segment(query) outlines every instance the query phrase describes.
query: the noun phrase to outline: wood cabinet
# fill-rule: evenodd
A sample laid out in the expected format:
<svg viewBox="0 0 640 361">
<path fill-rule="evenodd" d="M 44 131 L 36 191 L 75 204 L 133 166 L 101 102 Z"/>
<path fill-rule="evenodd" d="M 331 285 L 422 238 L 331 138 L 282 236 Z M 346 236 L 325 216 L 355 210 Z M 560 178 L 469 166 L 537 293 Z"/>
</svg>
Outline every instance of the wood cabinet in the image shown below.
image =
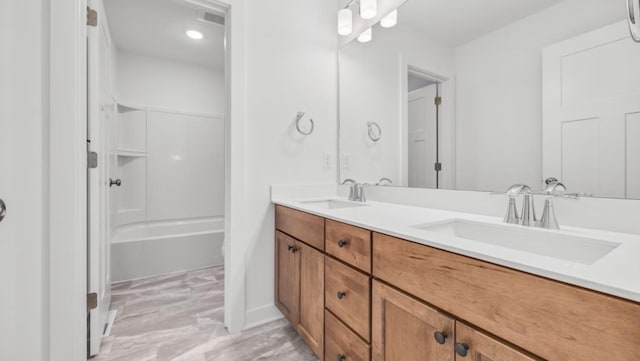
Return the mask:
<svg viewBox="0 0 640 361">
<path fill-rule="evenodd" d="M 326 308 L 342 320 L 347 325 L 361 336 L 365 341 L 370 341 L 370 277 L 362 273 L 327 256 L 325 259 L 325 300 Z"/>
<path fill-rule="evenodd" d="M 455 321 L 423 303 L 411 297 L 377 281 L 373 281 L 372 352 L 372 361 L 413 361 L 417 360 L 432 361 L 454 361 L 454 355 L 453 350 Z M 434 337 L 437 333 L 439 338 Z"/>
<path fill-rule="evenodd" d="M 330 220 L 326 220 L 326 238 L 325 247 L 326 253 L 364 272 L 371 273 L 371 231 L 361 228 Z"/>
<path fill-rule="evenodd" d="M 325 238 L 325 222 L 324 218 L 289 208 L 277 206 L 275 212 L 276 229 L 277 229 L 295 238 L 300 240 L 313 247 L 320 250 L 324 250 Z"/>
<path fill-rule="evenodd" d="M 278 206 L 276 212 L 276 305 L 321 359 L 351 361 L 541 361 L 567 361 L 640 360 L 640 304 L 542 277 L 353 226 Z"/>
<path fill-rule="evenodd" d="M 456 322 L 456 329 L 454 350 L 456 351 L 456 361 L 539 361 L 540 359 L 525 354 L 469 326 L 461 322 Z"/>
<path fill-rule="evenodd" d="M 276 231 L 275 242 L 276 242 L 275 277 L 276 286 L 275 301 L 277 307 L 292 325 L 294 325 L 301 336 L 311 348 L 318 357 L 322 358 L 324 346 L 324 255 L 312 247 L 280 231 Z"/>
<path fill-rule="evenodd" d="M 547 360 L 574 361 L 637 360 L 640 353 L 640 304 L 621 299 L 475 259 L 385 235 L 373 233 L 373 272 L 374 276 L 475 326 Z"/>
<path fill-rule="evenodd" d="M 349 329 L 336 317 L 328 311 L 325 311 L 326 333 L 325 361 L 370 361 L 370 346 Z"/>
<path fill-rule="evenodd" d="M 292 251 L 296 246 L 296 240 L 280 231 L 276 231 L 275 241 L 276 243 L 275 276 L 276 287 L 275 298 L 276 305 L 291 324 L 298 325 L 299 314 L 300 276 L 300 257 Z"/>
</svg>

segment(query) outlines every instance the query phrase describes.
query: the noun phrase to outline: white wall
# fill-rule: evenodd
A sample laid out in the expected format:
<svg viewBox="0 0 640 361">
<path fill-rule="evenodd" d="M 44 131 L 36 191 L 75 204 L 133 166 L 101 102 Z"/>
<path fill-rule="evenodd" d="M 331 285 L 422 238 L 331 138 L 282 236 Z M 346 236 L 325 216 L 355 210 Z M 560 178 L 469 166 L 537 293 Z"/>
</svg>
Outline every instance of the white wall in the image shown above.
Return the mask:
<svg viewBox="0 0 640 361">
<path fill-rule="evenodd" d="M 246 263 L 245 322 L 246 327 L 279 315 L 274 306 L 274 208 L 270 203 L 270 183 L 335 183 L 337 170 L 322 168 L 322 152 L 336 153 L 337 82 L 337 68 L 336 7 L 333 1 L 297 0 L 251 1 L 246 3 L 245 35 L 246 113 L 245 154 L 246 164 L 244 182 L 245 196 L 241 204 L 234 204 L 242 209 L 243 218 L 234 217 L 231 221 L 242 225 L 243 233 L 232 235 L 233 252 L 242 252 Z M 297 111 L 304 111 L 315 120 L 315 131 L 311 136 L 304 137 L 296 133 L 294 123 Z M 242 121 L 236 117 L 232 108 L 232 123 Z"/>
<path fill-rule="evenodd" d="M 372 41 L 364 44 L 354 41 L 340 48 L 340 140 L 342 157 L 348 157 L 348 167 L 341 167 L 341 179 L 352 178 L 360 182 L 374 183 L 383 176 L 393 180 L 395 185 L 406 184 L 407 174 L 405 163 L 406 150 L 402 144 L 406 144 L 406 126 L 402 123 L 406 115 L 407 100 L 406 95 L 408 86 L 407 69 L 408 64 L 447 78 L 453 75 L 453 50 L 422 36 L 401 24 L 394 28 L 386 29 L 375 27 Z M 367 138 L 367 121 L 376 121 L 382 127 L 382 138 L 376 143 Z"/>
<path fill-rule="evenodd" d="M 567 0 L 561 3 L 459 47 L 455 51 L 456 84 L 457 160 L 457 189 L 468 190 L 503 190 L 511 184 L 524 183 L 539 188 L 542 182 L 542 48 L 557 42 L 610 24 L 623 19 L 625 15 L 624 1 L 619 1 L 619 6 L 613 5 L 611 0 Z"/>
<path fill-rule="evenodd" d="M 49 14 L 48 1 L 1 1 L 0 8 L 0 94 L 0 196 L 7 204 L 7 216 L 0 224 L 0 283 L 2 287 L 0 298 L 0 360 L 42 361 L 48 359 L 49 345 L 48 331 L 49 327 L 48 252 L 49 247 L 48 206 L 49 189 L 48 184 L 48 121 L 49 117 L 48 90 L 48 18 Z"/>
<path fill-rule="evenodd" d="M 117 62 L 118 66 L 117 80 L 118 100 L 125 103 L 161 107 L 176 110 L 215 114 L 224 114 L 226 104 L 224 70 L 210 68 L 167 60 L 126 51 L 118 50 Z"/>
</svg>

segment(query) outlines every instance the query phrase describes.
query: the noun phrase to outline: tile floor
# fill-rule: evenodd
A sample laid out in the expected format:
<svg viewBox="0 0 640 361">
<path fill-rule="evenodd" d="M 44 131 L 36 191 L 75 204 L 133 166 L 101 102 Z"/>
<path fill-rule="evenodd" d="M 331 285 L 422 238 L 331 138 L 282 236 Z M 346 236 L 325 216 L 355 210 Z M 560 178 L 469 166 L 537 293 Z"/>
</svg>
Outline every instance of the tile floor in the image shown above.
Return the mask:
<svg viewBox="0 0 640 361">
<path fill-rule="evenodd" d="M 251 361 L 255 360 L 290 361 L 314 361 L 318 360 L 289 324 L 283 320 L 274 322 L 236 334 L 228 334 L 223 325 L 224 305 L 224 271 L 222 266 L 159 276 L 141 280 L 122 282 L 113 285 L 112 308 L 119 310 L 110 335 L 104 338 L 101 353 L 91 361 Z"/>
</svg>

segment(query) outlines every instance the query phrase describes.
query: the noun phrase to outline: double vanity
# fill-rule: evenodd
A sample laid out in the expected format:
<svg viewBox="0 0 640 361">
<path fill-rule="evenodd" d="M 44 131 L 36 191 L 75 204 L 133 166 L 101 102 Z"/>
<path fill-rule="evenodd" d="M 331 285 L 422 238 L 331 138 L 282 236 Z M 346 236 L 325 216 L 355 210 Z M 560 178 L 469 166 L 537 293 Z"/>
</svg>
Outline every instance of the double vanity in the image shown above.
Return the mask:
<svg viewBox="0 0 640 361">
<path fill-rule="evenodd" d="M 275 235 L 276 243 L 276 305 L 321 360 L 353 361 L 444 360 L 502 361 L 547 360 L 572 361 L 640 360 L 640 283 L 634 275 L 639 275 L 640 236 L 576 228 L 549 230 L 502 223 L 499 218 L 381 202 L 358 203 L 335 198 L 311 200 L 275 199 L 276 209 Z"/>
</svg>

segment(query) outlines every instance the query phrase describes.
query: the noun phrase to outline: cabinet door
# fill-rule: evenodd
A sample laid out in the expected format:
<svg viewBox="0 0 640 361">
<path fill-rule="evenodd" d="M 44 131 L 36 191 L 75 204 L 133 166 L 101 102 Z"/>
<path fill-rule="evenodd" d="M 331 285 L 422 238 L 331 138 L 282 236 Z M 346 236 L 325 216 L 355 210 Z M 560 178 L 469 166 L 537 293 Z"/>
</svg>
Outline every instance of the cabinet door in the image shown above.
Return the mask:
<svg viewBox="0 0 640 361">
<path fill-rule="evenodd" d="M 372 361 L 454 361 L 453 347 L 454 320 L 442 314 L 411 297 L 379 282 L 374 280 L 373 285 Z M 437 334 L 442 344 L 435 339 Z"/>
<path fill-rule="evenodd" d="M 297 328 L 300 334 L 317 356 L 321 359 L 323 358 L 324 342 L 324 254 L 301 242 L 297 242 L 298 251 L 300 266 L 300 286 L 299 321 Z"/>
<path fill-rule="evenodd" d="M 468 326 L 460 322 L 456 322 L 456 342 L 455 346 L 456 356 L 456 361 L 536 361 L 541 359 L 528 356 L 513 348 Z"/>
<path fill-rule="evenodd" d="M 282 232 L 276 231 L 275 276 L 276 305 L 279 309 L 292 325 L 297 325 L 299 320 L 300 280 L 300 257 L 298 256 L 299 248 L 295 240 Z"/>
</svg>

